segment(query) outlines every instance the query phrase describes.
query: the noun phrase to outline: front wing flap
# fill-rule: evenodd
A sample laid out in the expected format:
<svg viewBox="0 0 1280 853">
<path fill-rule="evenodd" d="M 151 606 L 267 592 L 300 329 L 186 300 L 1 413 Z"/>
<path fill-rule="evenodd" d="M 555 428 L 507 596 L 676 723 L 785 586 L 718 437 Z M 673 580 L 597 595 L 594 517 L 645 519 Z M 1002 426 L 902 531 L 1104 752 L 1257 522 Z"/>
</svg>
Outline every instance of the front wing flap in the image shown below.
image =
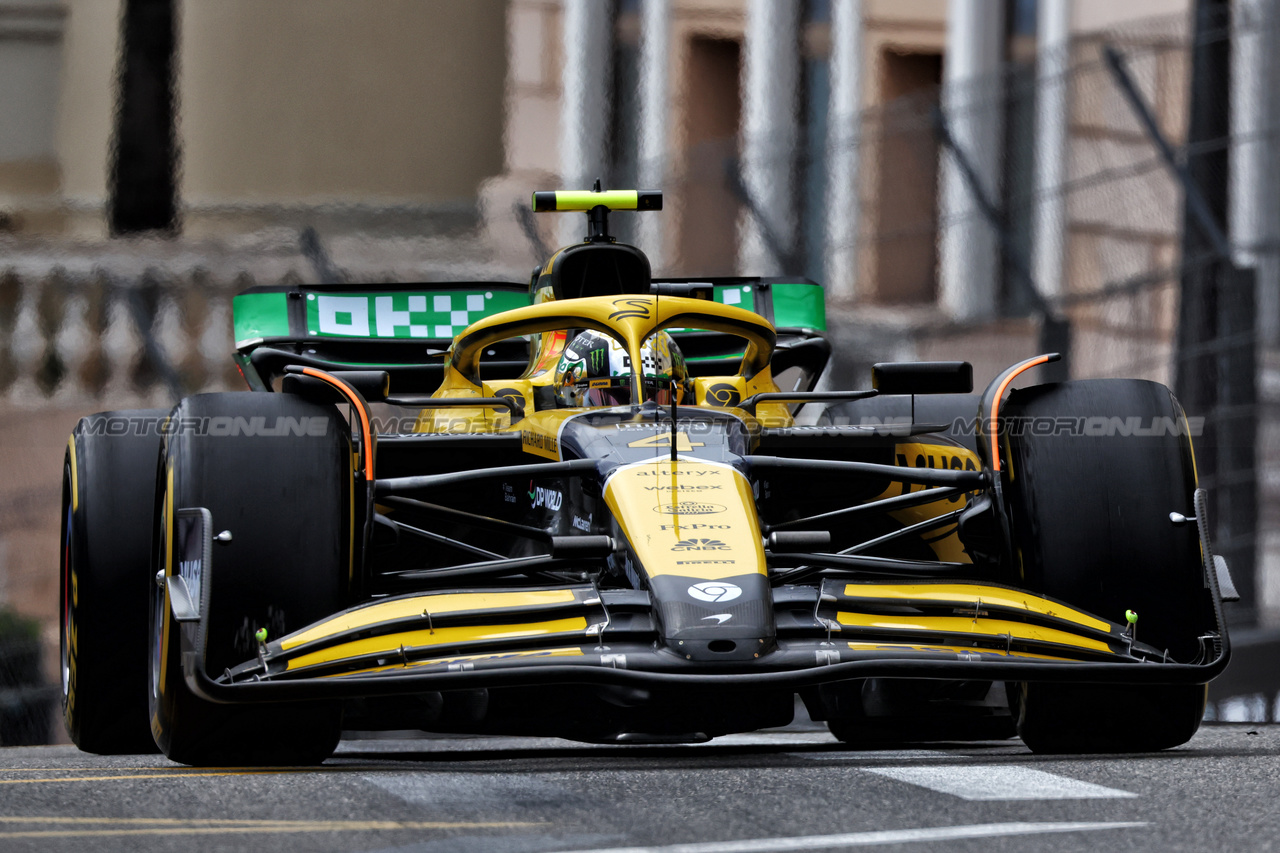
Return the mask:
<svg viewBox="0 0 1280 853">
<path fill-rule="evenodd" d="M 696 661 L 658 643 L 659 631 L 647 592 L 631 590 L 601 590 L 589 584 L 413 594 L 384 599 L 349 609 L 287 636 L 261 643 L 258 656 L 214 678 L 204 669 L 204 630 L 214 566 L 207 565 L 202 579 L 202 620 L 181 622 L 184 676 L 193 691 L 211 701 L 229 703 L 408 694 L 443 690 L 525 685 L 574 684 L 794 689 L 865 677 L 1142 683 L 1205 683 L 1225 668 L 1228 652 L 1224 634 L 1205 635 L 1200 659 L 1192 663 L 1169 663 L 1161 650 L 1142 644 L 1121 626 L 1053 600 L 1012 588 L 986 584 L 822 581 L 821 586 L 781 586 L 773 592 L 778 639 L 751 659 L 730 662 Z"/>
</svg>

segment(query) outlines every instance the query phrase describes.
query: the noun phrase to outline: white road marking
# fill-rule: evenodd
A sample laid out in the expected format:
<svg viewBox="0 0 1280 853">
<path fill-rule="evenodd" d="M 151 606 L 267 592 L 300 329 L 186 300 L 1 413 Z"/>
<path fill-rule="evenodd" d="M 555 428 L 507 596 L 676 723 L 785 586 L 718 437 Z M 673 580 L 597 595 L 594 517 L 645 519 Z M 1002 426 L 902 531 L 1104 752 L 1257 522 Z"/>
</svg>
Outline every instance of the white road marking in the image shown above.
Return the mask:
<svg viewBox="0 0 1280 853">
<path fill-rule="evenodd" d="M 874 759 L 884 760 L 945 759 L 954 760 L 955 756 L 940 750 L 913 749 L 885 750 L 852 750 L 846 749 L 835 751 L 786 753 L 790 756 L 814 760 L 844 760 L 848 761 Z"/>
<path fill-rule="evenodd" d="M 830 745 L 836 741 L 827 731 L 809 731 L 807 732 L 759 732 L 725 735 L 714 738 L 706 745 L 719 746 L 758 746 L 815 744 Z"/>
<path fill-rule="evenodd" d="M 1065 777 L 1021 766 L 997 765 L 937 765 L 918 767 L 888 767 L 864 768 L 866 772 L 877 774 L 968 800 L 1041 800 L 1107 798 L 1133 798 L 1138 794 Z"/>
<path fill-rule="evenodd" d="M 452 806 L 467 805 L 494 808 L 514 802 L 518 802 L 545 809 L 562 807 L 577 795 L 562 786 L 563 776 L 556 774 L 503 775 L 498 777 L 451 773 L 425 774 L 391 772 L 361 774 L 363 780 L 411 804 L 439 806 Z"/>
<path fill-rule="evenodd" d="M 1016 822 L 1008 823 L 861 832 L 827 835 L 703 842 L 644 847 L 608 848 L 559 852 L 564 853 L 773 853 L 777 851 L 797 851 L 922 842 L 931 842 L 1009 836 L 1078 832 L 1146 827 L 1148 822 Z"/>
</svg>

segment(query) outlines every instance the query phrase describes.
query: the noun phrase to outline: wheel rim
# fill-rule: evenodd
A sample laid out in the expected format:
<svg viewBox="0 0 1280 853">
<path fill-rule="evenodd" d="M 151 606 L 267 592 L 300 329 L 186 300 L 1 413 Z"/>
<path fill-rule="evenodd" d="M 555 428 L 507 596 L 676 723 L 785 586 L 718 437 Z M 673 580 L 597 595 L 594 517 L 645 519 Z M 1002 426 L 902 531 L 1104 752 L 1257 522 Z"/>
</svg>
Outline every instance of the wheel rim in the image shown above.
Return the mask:
<svg viewBox="0 0 1280 853">
<path fill-rule="evenodd" d="M 159 576 L 151 585 L 152 614 L 151 625 L 150 683 L 152 699 L 160 700 L 160 686 L 163 655 L 164 622 L 165 612 L 165 591 Z M 166 490 L 161 493 L 159 504 L 159 531 L 156 540 L 156 558 L 153 564 L 159 567 L 158 573 L 165 572 L 165 557 L 169 532 L 168 519 L 168 494 Z"/>
</svg>

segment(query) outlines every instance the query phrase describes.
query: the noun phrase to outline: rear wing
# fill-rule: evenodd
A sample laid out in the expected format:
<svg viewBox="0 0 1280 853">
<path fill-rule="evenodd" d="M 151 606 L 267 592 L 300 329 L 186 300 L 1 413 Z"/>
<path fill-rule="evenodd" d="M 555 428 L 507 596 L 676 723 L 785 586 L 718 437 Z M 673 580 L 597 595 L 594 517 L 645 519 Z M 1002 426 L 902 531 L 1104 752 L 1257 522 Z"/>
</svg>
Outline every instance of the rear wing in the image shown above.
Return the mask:
<svg viewBox="0 0 1280 853">
<path fill-rule="evenodd" d="M 254 287 L 233 298 L 235 360 L 250 389 L 271 390 L 289 363 L 333 370 L 386 370 L 396 394 L 432 393 L 442 381 L 445 356 L 455 336 L 481 318 L 531 304 L 529 284 L 493 282 L 291 285 Z M 654 279 L 655 284 L 691 284 L 709 286 L 717 302 L 753 310 L 775 325 L 779 333 L 774 372 L 797 365 L 817 379 L 831 351 L 822 333 L 827 329 L 822 288 L 804 279 L 737 277 L 694 279 Z M 743 351 L 743 340 L 729 335 L 691 329 L 670 329 L 695 375 L 734 374 Z M 488 349 L 480 366 L 486 378 L 507 379 L 518 377 L 528 365 L 529 342 L 513 338 Z"/>
</svg>

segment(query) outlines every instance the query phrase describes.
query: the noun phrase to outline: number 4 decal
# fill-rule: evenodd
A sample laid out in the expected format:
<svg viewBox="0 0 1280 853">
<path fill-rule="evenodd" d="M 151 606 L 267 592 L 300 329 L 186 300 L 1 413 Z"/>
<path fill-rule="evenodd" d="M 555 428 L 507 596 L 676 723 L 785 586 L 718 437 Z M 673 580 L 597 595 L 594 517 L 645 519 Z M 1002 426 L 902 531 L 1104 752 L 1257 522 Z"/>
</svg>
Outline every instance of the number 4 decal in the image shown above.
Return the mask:
<svg viewBox="0 0 1280 853">
<path fill-rule="evenodd" d="M 663 433 L 629 442 L 627 446 L 633 448 L 649 447 L 656 448 L 669 448 L 671 444 L 671 438 L 669 433 Z M 693 447 L 702 447 L 705 443 L 699 442 L 691 442 L 687 433 L 677 433 L 676 451 L 691 451 Z"/>
</svg>

